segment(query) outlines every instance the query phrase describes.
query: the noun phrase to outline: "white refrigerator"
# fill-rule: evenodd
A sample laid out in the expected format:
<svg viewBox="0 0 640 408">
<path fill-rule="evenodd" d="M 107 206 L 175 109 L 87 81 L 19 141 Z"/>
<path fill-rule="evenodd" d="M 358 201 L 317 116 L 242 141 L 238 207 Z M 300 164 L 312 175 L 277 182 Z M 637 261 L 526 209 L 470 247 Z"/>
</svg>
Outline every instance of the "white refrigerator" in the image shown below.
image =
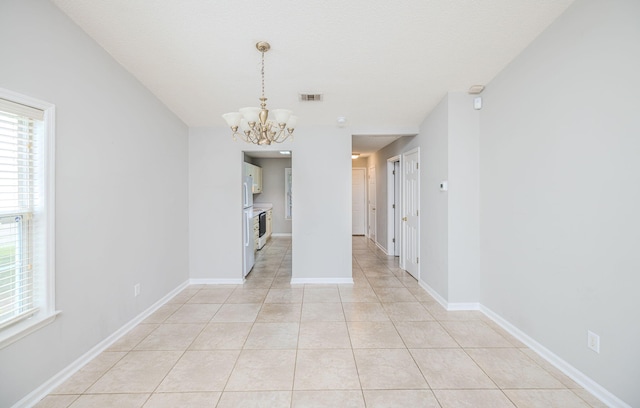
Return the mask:
<svg viewBox="0 0 640 408">
<path fill-rule="evenodd" d="M 253 229 L 253 195 L 252 193 L 253 181 L 251 177 L 245 177 L 243 181 L 243 278 L 248 275 L 255 263 L 255 245 Z"/>
</svg>

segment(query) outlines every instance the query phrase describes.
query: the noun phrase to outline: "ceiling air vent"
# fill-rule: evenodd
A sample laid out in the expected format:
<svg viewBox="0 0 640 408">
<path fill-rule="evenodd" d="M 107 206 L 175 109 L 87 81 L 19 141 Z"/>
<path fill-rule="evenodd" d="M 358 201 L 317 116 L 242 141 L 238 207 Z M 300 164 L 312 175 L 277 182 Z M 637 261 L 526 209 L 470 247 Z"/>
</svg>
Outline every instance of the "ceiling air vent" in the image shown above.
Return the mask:
<svg viewBox="0 0 640 408">
<path fill-rule="evenodd" d="M 299 96 L 300 101 L 322 101 L 324 95 L 320 94 L 301 93 Z"/>
</svg>

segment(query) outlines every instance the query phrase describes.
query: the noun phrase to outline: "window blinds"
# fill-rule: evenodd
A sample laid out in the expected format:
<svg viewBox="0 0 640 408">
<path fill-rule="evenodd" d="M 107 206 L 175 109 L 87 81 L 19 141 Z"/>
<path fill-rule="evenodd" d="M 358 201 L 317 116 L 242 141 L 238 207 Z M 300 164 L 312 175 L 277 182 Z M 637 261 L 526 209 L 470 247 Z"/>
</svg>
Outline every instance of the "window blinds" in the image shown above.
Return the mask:
<svg viewBox="0 0 640 408">
<path fill-rule="evenodd" d="M 33 255 L 33 227 L 32 223 L 35 206 L 38 199 L 37 172 L 36 164 L 37 140 L 36 133 L 42 130 L 44 112 L 31 107 L 0 99 L 0 329 L 34 314 L 37 310 L 34 298 Z"/>
</svg>

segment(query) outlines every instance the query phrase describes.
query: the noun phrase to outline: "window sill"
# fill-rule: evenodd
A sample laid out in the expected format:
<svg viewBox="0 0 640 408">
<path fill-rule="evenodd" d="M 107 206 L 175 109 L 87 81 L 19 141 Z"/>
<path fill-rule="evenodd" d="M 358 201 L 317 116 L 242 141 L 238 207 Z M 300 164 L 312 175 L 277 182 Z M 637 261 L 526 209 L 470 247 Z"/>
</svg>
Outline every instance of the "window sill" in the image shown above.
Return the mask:
<svg viewBox="0 0 640 408">
<path fill-rule="evenodd" d="M 57 316 L 62 311 L 55 311 L 48 315 L 40 317 L 39 316 L 35 316 L 12 326 L 6 328 L 0 332 L 0 350 L 47 325 L 53 322 Z"/>
</svg>

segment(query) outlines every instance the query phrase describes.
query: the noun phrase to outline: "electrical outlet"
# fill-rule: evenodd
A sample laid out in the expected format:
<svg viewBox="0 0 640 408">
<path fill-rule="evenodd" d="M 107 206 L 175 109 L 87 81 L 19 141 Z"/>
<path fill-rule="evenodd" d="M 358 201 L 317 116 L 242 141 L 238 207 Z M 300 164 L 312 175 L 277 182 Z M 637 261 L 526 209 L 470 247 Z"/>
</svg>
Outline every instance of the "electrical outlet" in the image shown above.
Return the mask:
<svg viewBox="0 0 640 408">
<path fill-rule="evenodd" d="M 134 297 L 136 297 L 140 295 L 140 285 L 139 283 L 134 285 Z"/>
<path fill-rule="evenodd" d="M 588 331 L 588 347 L 595 352 L 598 353 L 600 352 L 600 336 L 590 331 Z"/>
</svg>

